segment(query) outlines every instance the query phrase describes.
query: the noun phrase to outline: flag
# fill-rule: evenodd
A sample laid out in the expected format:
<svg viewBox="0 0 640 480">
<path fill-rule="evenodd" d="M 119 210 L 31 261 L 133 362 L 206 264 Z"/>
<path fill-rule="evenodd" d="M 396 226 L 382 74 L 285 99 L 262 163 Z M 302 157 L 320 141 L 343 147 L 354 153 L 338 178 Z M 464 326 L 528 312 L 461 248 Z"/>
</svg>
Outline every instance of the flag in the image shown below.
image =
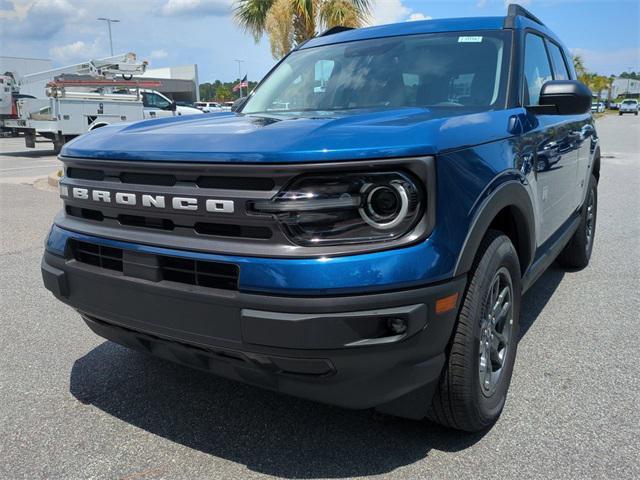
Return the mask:
<svg viewBox="0 0 640 480">
<path fill-rule="evenodd" d="M 243 79 L 237 84 L 233 87 L 233 91 L 235 92 L 241 89 L 242 88 L 248 88 L 248 86 L 247 75 L 245 75 Z"/>
</svg>

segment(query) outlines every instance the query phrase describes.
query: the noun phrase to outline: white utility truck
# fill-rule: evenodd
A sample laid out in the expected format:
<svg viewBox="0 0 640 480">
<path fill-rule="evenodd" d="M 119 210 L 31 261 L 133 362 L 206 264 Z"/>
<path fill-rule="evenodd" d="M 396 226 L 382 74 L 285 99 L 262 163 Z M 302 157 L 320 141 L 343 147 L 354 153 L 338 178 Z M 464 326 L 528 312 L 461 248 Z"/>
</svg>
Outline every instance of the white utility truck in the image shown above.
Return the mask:
<svg viewBox="0 0 640 480">
<path fill-rule="evenodd" d="M 134 79 L 134 76 L 141 75 L 146 70 L 146 62 L 137 62 L 135 54 L 129 53 L 47 71 L 26 75 L 18 79 L 9 72 L 0 76 L 0 119 L 3 129 L 24 134 L 26 147 L 34 148 L 38 135 L 53 142 L 55 152 L 59 151 L 64 143 L 74 137 L 103 126 L 119 122 L 128 122 L 164 116 L 203 113 L 194 108 L 177 107 L 175 103 L 160 93 L 148 88 L 159 87 L 161 82 Z M 44 99 L 20 94 L 20 86 L 50 78 L 54 78 L 47 85 Z"/>
</svg>

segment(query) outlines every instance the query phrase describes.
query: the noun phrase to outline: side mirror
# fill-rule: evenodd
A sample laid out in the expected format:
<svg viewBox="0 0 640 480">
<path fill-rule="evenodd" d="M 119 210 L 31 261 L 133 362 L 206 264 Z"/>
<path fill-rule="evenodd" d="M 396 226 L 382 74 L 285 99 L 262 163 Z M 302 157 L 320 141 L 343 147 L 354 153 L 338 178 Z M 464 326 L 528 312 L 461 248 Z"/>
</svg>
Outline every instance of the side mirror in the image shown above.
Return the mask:
<svg viewBox="0 0 640 480">
<path fill-rule="evenodd" d="M 571 115 L 582 114 L 590 112 L 592 100 L 592 94 L 589 88 L 581 82 L 574 80 L 554 80 L 543 83 L 539 99 L 539 105 L 526 107 L 527 109 L 537 113 L 553 115 Z"/>
<path fill-rule="evenodd" d="M 174 101 L 172 101 L 170 105 L 169 109 L 174 112 L 177 110 L 177 103 Z"/>
<path fill-rule="evenodd" d="M 231 112 L 235 112 L 241 109 L 244 105 L 245 104 L 248 97 L 244 97 L 236 100 L 234 102 L 231 108 Z"/>
</svg>

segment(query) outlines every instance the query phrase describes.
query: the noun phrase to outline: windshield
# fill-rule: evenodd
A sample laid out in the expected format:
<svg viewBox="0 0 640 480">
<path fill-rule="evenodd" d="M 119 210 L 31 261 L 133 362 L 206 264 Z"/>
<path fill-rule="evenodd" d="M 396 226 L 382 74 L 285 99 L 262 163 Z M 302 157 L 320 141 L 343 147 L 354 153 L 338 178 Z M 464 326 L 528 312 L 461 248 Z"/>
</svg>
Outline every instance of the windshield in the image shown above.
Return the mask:
<svg viewBox="0 0 640 480">
<path fill-rule="evenodd" d="M 631 104 L 633 105 L 637 103 L 637 101 L 633 100 L 626 100 L 622 102 L 624 103 L 622 104 Z"/>
<path fill-rule="evenodd" d="M 322 46 L 294 51 L 271 73 L 252 95 L 242 109 L 243 113 L 326 111 L 367 108 L 427 107 L 434 106 L 459 107 L 488 107 L 503 108 L 504 102 L 508 54 L 505 50 L 506 34 L 500 31 L 445 33 L 382 38 Z"/>
</svg>

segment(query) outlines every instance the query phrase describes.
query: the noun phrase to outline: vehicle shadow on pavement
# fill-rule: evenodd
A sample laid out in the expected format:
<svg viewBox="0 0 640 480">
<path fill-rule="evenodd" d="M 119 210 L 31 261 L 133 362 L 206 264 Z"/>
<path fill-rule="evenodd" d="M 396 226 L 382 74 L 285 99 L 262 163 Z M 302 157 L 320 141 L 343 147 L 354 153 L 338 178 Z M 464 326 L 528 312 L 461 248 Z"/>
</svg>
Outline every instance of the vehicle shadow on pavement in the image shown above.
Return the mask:
<svg viewBox="0 0 640 480">
<path fill-rule="evenodd" d="M 368 411 L 351 411 L 299 399 L 230 381 L 130 350 L 110 342 L 105 342 L 76 361 L 71 371 L 70 392 L 80 402 L 91 405 L 129 424 L 187 447 L 244 465 L 252 471 L 289 478 L 343 477 L 382 474 L 425 458 L 431 450 L 456 451 L 467 448 L 481 439 L 483 434 L 466 435 L 447 430 L 436 425 L 375 415 Z"/>
<path fill-rule="evenodd" d="M 551 298 L 563 279 L 565 274 L 565 270 L 554 262 L 526 293 L 522 299 L 519 333 L 519 340 L 523 338 L 531 327 Z"/>
<path fill-rule="evenodd" d="M 57 155 L 55 151 L 52 149 L 50 150 L 32 150 L 12 152 L 2 152 L 1 155 L 5 157 L 17 157 L 30 158 L 49 157 Z"/>
</svg>

